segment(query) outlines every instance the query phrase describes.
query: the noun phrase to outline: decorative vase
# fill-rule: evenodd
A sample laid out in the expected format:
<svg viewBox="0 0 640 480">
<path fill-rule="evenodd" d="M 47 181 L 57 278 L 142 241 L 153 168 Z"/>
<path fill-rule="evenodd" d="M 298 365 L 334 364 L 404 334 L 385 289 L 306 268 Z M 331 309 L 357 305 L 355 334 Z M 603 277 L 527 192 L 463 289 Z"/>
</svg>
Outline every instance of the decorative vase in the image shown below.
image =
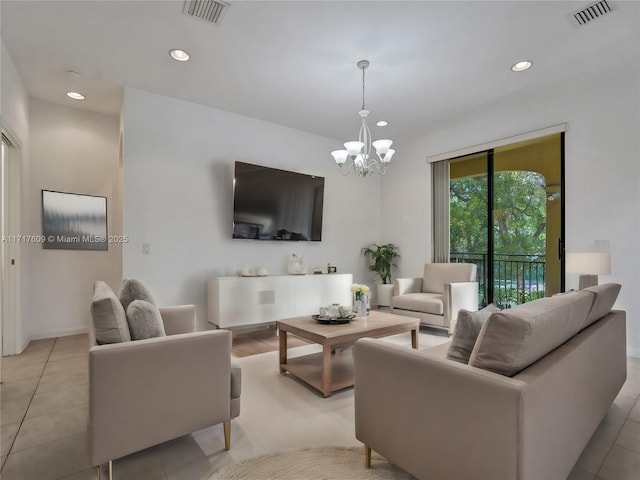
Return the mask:
<svg viewBox="0 0 640 480">
<path fill-rule="evenodd" d="M 288 274 L 301 275 L 306 273 L 306 264 L 304 258 L 304 256 L 300 255 L 296 255 L 295 253 L 291 253 L 288 264 Z"/>
<path fill-rule="evenodd" d="M 364 293 L 356 292 L 354 295 L 355 300 L 354 301 L 354 310 L 357 316 L 366 316 L 368 312 L 367 309 L 367 297 Z"/>
</svg>

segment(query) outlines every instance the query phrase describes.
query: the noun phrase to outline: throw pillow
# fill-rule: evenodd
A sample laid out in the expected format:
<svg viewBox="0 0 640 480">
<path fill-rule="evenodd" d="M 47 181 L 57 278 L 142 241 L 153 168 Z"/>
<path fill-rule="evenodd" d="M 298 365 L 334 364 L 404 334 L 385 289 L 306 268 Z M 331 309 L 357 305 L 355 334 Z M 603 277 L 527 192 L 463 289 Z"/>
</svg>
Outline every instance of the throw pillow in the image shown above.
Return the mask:
<svg viewBox="0 0 640 480">
<path fill-rule="evenodd" d="M 144 300 L 133 300 L 127 309 L 127 319 L 132 340 L 140 340 L 150 338 L 161 337 L 166 336 L 161 315 L 159 309 L 151 303 Z"/>
<path fill-rule="evenodd" d="M 96 340 L 98 344 L 109 344 L 114 343 L 127 342 L 131 340 L 125 312 L 119 300 L 108 285 L 102 281 L 97 281 L 94 285 L 94 291 L 91 306 L 91 313 L 94 324 L 94 331 Z"/>
<path fill-rule="evenodd" d="M 126 311 L 133 300 L 143 300 L 155 305 L 155 302 L 152 296 L 146 287 L 140 282 L 134 279 L 124 279 L 121 286 L 119 297 L 125 311 Z"/>
<path fill-rule="evenodd" d="M 469 365 L 511 377 L 528 367 L 571 338 L 579 331 L 587 316 L 593 302 L 593 293 L 581 290 L 564 296 L 543 298 L 529 302 L 492 314 L 484 324 L 470 358 Z"/>
<path fill-rule="evenodd" d="M 492 313 L 500 310 L 493 304 L 489 304 L 488 306 L 478 311 L 473 312 L 463 309 L 459 310 L 457 321 L 447 355 L 447 358 L 461 363 L 468 364 L 472 352 L 482 326 Z"/>
<path fill-rule="evenodd" d="M 621 284 L 610 283 L 585 288 L 585 290 L 594 293 L 595 297 L 587 318 L 582 328 L 584 328 L 592 324 L 610 312 L 614 305 L 621 288 Z"/>
</svg>

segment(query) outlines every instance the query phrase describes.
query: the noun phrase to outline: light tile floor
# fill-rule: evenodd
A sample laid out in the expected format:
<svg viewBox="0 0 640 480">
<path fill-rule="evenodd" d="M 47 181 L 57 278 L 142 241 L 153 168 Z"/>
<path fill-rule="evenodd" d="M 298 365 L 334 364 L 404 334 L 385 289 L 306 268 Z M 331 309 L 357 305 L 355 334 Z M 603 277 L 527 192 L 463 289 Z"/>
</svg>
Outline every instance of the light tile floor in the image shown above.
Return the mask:
<svg viewBox="0 0 640 480">
<path fill-rule="evenodd" d="M 208 428 L 114 461 L 114 478 L 120 480 L 205 480 L 214 472 L 226 464 L 259 455 L 288 449 L 328 445 L 360 445 L 354 436 L 353 389 L 348 389 L 325 399 L 294 379 L 280 375 L 277 366 L 277 351 L 234 360 L 243 367 L 242 412 L 232 423 L 232 449 L 224 452 L 222 425 Z M 88 404 L 87 341 L 86 334 L 32 342 L 22 355 L 2 358 L 3 382 L 1 386 L 0 442 L 3 480 L 88 480 L 97 478 L 97 471 L 88 464 L 86 426 Z M 640 469 L 640 359 L 629 358 L 627 382 L 579 459 L 568 480 L 637 480 Z M 424 348 L 447 340 L 425 329 L 420 335 L 420 346 Z M 392 342 L 410 344 L 407 334 L 388 338 Z M 310 345 L 297 348 L 295 353 L 314 351 L 318 346 Z"/>
</svg>

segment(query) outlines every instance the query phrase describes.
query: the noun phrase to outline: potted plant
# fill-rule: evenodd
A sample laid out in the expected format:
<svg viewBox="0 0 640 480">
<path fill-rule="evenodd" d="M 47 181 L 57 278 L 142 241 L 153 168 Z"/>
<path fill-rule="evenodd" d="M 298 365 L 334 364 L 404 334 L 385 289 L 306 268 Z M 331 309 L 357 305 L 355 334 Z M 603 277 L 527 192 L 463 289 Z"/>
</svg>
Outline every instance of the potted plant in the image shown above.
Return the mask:
<svg viewBox="0 0 640 480">
<path fill-rule="evenodd" d="M 379 276 L 382 283 L 378 285 L 378 306 L 390 306 L 393 290 L 393 286 L 391 280 L 392 269 L 397 266 L 393 261 L 400 256 L 398 252 L 398 247 L 391 243 L 383 245 L 373 244 L 362 249 L 364 257 L 369 256 L 374 263 L 369 266 L 369 270 L 373 271 Z"/>
</svg>

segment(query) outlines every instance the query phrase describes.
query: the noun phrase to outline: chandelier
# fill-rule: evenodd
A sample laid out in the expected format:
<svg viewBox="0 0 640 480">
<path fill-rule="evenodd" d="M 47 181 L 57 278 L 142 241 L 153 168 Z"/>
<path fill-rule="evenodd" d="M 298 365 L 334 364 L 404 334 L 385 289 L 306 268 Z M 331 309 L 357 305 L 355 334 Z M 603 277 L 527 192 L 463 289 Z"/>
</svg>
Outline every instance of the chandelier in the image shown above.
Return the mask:
<svg viewBox="0 0 640 480">
<path fill-rule="evenodd" d="M 386 139 L 377 140 L 372 142 L 370 130 L 366 122 L 366 118 L 370 112 L 365 108 L 365 70 L 371 63 L 367 60 L 362 60 L 357 63 L 357 67 L 362 70 L 362 108 L 359 112 L 362 122 L 359 133 L 358 141 L 349 141 L 343 144 L 346 150 L 338 150 L 330 152 L 336 163 L 340 168 L 343 175 L 347 175 L 352 171 L 356 176 L 364 178 L 377 172 L 382 175 L 386 174 L 387 168 L 396 150 L 391 149 L 392 140 Z M 375 156 L 371 154 L 372 146 L 376 152 Z"/>
</svg>

